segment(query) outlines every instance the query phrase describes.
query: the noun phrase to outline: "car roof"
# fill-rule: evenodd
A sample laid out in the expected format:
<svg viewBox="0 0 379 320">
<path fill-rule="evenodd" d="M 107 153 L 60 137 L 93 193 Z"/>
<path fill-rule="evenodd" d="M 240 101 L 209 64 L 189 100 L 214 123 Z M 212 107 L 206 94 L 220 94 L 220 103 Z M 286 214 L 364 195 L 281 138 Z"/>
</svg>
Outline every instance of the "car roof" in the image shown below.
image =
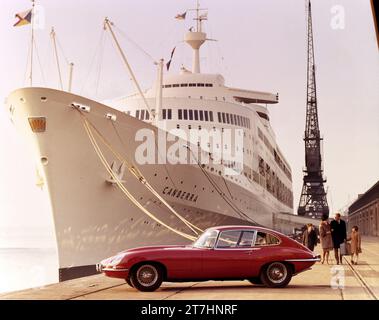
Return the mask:
<svg viewBox="0 0 379 320">
<path fill-rule="evenodd" d="M 224 230 L 242 230 L 240 229 L 248 230 L 252 230 L 265 231 L 272 232 L 277 234 L 280 233 L 276 231 L 271 229 L 259 226 L 245 225 L 226 225 L 222 226 L 217 226 L 211 227 L 207 229 L 208 231 L 211 230 L 226 231 Z"/>
</svg>

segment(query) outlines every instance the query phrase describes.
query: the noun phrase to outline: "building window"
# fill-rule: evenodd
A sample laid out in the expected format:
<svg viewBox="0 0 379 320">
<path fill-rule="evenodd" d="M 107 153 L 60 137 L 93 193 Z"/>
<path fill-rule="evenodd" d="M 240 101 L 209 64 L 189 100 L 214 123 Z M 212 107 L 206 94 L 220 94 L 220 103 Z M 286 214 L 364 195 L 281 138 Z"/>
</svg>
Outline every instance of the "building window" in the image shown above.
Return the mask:
<svg viewBox="0 0 379 320">
<path fill-rule="evenodd" d="M 223 111 L 222 116 L 222 122 L 225 123 L 226 123 L 225 113 Z"/>
<path fill-rule="evenodd" d="M 173 84 L 173 88 L 174 86 L 175 88 L 180 86 L 178 85 L 180 84 Z"/>
<path fill-rule="evenodd" d="M 203 110 L 199 110 L 200 120 L 200 121 L 204 121 L 204 117 Z"/>
<path fill-rule="evenodd" d="M 144 120 L 145 114 L 145 110 L 141 110 L 141 120 Z"/>
<path fill-rule="evenodd" d="M 228 124 L 230 124 L 230 118 L 228 113 L 226 113 L 226 119 Z"/>
<path fill-rule="evenodd" d="M 194 110 L 194 119 L 197 120 L 199 119 L 198 110 Z"/>
<path fill-rule="evenodd" d="M 182 109 L 179 109 L 178 112 L 178 119 L 181 120 L 182 120 Z"/>
<path fill-rule="evenodd" d="M 191 108 L 189 111 L 189 120 L 193 120 L 193 111 Z"/>
<path fill-rule="evenodd" d="M 149 111 L 146 110 L 145 119 L 145 120 L 149 120 L 150 119 L 149 115 Z"/>
<path fill-rule="evenodd" d="M 188 84 L 187 83 L 183 83 L 179 86 L 184 87 L 188 87 Z"/>
<path fill-rule="evenodd" d="M 139 119 L 140 111 L 141 110 L 136 110 L 136 116 L 134 116 L 138 119 Z"/>
<path fill-rule="evenodd" d="M 204 83 L 197 83 L 197 87 L 204 87 L 205 86 Z"/>
<path fill-rule="evenodd" d="M 183 119 L 184 117 L 184 120 L 188 120 L 188 110 L 186 109 L 183 110 L 184 115 Z"/>
<path fill-rule="evenodd" d="M 189 87 L 196 87 L 196 83 L 191 83 L 190 82 Z"/>
<path fill-rule="evenodd" d="M 172 109 L 168 109 L 167 112 L 168 110 L 168 119 L 170 119 L 171 121 L 172 117 Z"/>
<path fill-rule="evenodd" d="M 210 121 L 214 122 L 213 121 L 213 111 L 209 111 L 209 115 Z"/>
<path fill-rule="evenodd" d="M 213 87 L 213 84 L 209 83 L 208 83 L 204 86 L 209 87 Z"/>
<path fill-rule="evenodd" d="M 218 118 L 218 122 L 221 123 L 221 113 L 219 112 L 217 112 Z"/>
<path fill-rule="evenodd" d="M 166 118 L 166 109 L 162 109 L 162 119 L 165 120 Z"/>
</svg>

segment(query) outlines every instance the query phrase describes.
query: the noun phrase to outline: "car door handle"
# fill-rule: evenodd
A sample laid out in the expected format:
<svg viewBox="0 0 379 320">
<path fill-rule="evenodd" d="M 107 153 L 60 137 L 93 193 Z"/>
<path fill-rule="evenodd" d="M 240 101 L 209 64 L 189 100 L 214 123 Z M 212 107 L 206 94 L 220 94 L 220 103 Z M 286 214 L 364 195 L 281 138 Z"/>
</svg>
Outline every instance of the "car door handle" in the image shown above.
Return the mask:
<svg viewBox="0 0 379 320">
<path fill-rule="evenodd" d="M 248 251 L 243 252 L 246 254 L 247 254 L 251 255 L 254 251 L 261 250 L 261 248 L 252 248 Z"/>
</svg>

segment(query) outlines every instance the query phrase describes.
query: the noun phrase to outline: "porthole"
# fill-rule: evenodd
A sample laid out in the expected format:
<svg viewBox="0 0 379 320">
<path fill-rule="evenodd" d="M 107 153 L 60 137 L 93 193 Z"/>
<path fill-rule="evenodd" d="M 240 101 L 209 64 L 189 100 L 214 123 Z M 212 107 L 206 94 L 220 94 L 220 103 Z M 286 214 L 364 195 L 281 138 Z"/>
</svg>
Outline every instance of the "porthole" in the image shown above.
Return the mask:
<svg viewBox="0 0 379 320">
<path fill-rule="evenodd" d="M 46 157 L 41 157 L 41 163 L 46 166 L 48 163 L 48 158 Z"/>
</svg>

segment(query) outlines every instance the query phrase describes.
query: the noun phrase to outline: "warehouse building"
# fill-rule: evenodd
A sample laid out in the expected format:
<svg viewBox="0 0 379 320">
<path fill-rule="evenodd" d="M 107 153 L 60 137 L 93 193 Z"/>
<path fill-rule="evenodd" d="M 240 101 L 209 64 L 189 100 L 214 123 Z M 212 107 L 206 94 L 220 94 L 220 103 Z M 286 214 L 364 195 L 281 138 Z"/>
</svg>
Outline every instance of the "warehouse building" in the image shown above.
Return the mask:
<svg viewBox="0 0 379 320">
<path fill-rule="evenodd" d="M 349 228 L 355 225 L 359 227 L 361 234 L 365 235 L 374 236 L 379 236 L 379 180 L 367 191 L 365 193 L 358 196 L 358 199 L 349 206 L 348 215 L 349 219 L 348 220 Z"/>
</svg>

